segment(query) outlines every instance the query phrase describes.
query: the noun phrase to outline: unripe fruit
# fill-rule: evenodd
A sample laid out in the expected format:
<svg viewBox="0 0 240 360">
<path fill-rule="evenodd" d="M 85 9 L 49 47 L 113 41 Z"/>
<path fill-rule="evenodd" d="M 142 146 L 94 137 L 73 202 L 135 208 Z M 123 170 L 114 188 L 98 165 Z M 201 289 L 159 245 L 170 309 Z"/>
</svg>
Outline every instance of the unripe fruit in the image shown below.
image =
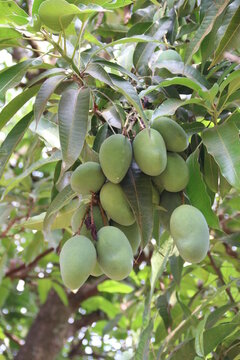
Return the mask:
<svg viewBox="0 0 240 360">
<path fill-rule="evenodd" d="M 166 210 L 159 210 L 160 223 L 161 223 L 163 227 L 169 230 L 170 226 L 170 218 L 172 214 L 173 211 L 182 204 L 181 196 L 180 193 L 173 193 L 165 191 L 163 191 L 160 198 L 160 206 Z"/>
<path fill-rule="evenodd" d="M 82 195 L 86 195 L 91 193 L 92 192 L 94 193 L 99 191 L 103 185 L 105 181 L 105 178 L 103 173 L 99 164 L 95 162 L 87 162 L 83 164 L 82 164 L 76 168 L 72 174 L 71 179 L 71 186 L 74 191 Z"/>
<path fill-rule="evenodd" d="M 131 144 L 127 137 L 120 134 L 116 134 L 109 137 L 105 140 L 101 146 L 99 154 L 99 158 L 100 164 L 104 173 L 108 180 L 115 184 L 120 183 L 126 174 L 130 166 L 132 159 L 132 149 Z"/>
<path fill-rule="evenodd" d="M 93 270 L 95 266 L 97 257 L 95 248 L 93 244 L 87 237 L 80 235 L 76 235 L 68 240 L 64 245 L 61 251 L 60 256 L 60 269 L 62 278 L 64 283 L 67 287 L 73 291 L 79 289 L 87 279 Z"/>
<path fill-rule="evenodd" d="M 133 224 L 135 221 L 135 217 L 124 192 L 119 184 L 113 184 L 109 182 L 105 184 L 102 188 L 100 192 L 100 201 L 103 208 L 111 219 L 122 225 L 128 226 Z"/>
<path fill-rule="evenodd" d="M 140 245 L 141 239 L 141 237 L 138 224 L 136 222 L 132 225 L 128 226 L 124 226 L 119 224 L 115 222 L 112 222 L 112 226 L 113 226 L 119 229 L 124 233 L 128 240 L 130 244 L 134 255 L 136 254 Z"/>
<path fill-rule="evenodd" d="M 181 126 L 173 120 L 169 118 L 165 117 L 161 117 L 153 120 L 151 127 L 152 128 L 158 131 L 162 136 L 164 140 L 166 147 L 168 151 L 177 152 L 181 152 L 185 150 L 188 146 L 188 144 L 189 144 L 187 135 Z"/>
<path fill-rule="evenodd" d="M 197 263 L 203 260 L 207 254 L 209 247 L 209 233 L 208 226 L 204 217 L 202 213 L 196 208 L 192 206 L 188 205 L 182 205 L 177 208 L 173 211 L 170 221 L 170 231 L 176 245 L 178 249 L 179 253 L 184 260 L 191 263 Z"/>
<path fill-rule="evenodd" d="M 187 164 L 181 156 L 175 153 L 168 153 L 167 158 L 167 165 L 164 171 L 159 177 L 165 189 L 166 190 L 170 192 L 178 192 L 182 190 L 187 186 L 189 179 L 189 172 Z"/>
<path fill-rule="evenodd" d="M 98 262 L 97 261 L 94 268 L 91 272 L 90 275 L 96 277 L 101 276 L 103 273 L 102 269 L 100 267 Z"/>
<path fill-rule="evenodd" d="M 104 272 L 110 279 L 117 280 L 122 280 L 128 276 L 132 269 L 133 263 L 133 252 L 128 240 L 122 231 L 115 227 L 111 226 L 106 226 L 99 230 L 98 235 L 97 247 L 98 261 L 101 268 Z"/>
<path fill-rule="evenodd" d="M 166 149 L 164 141 L 162 137 L 156 130 L 152 129 L 145 129 L 139 132 L 133 142 L 133 146 L 134 156 L 137 164 L 142 171 L 146 174 L 152 176 L 156 176 L 161 174 L 164 170 L 166 166 L 167 162 L 167 156 Z"/>
<path fill-rule="evenodd" d="M 67 1 L 63 0 L 47 0 L 42 2 L 39 8 L 39 15 L 42 22 L 45 25 L 50 29 L 55 32 L 59 32 L 68 27 L 73 19 L 76 13 L 77 9 L 72 8 L 75 5 L 70 5 Z"/>
</svg>

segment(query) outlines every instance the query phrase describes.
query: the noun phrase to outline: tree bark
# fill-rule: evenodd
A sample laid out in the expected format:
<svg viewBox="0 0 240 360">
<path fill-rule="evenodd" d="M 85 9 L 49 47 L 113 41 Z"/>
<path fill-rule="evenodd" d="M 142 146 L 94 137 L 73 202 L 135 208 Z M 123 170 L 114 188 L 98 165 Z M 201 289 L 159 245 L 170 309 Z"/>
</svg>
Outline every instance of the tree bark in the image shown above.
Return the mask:
<svg viewBox="0 0 240 360">
<path fill-rule="evenodd" d="M 72 294 L 68 295 L 69 306 L 64 305 L 56 293 L 52 290 L 49 294 L 46 302 L 41 306 L 38 314 L 32 325 L 26 338 L 25 344 L 20 349 L 15 358 L 17 360 L 54 360 L 57 356 L 63 346 L 72 326 L 68 321 L 69 317 L 77 310 L 81 302 L 92 296 L 96 295 L 98 291 L 96 286 L 105 279 L 103 278 L 99 278 L 94 282 L 83 285 L 76 295 Z M 93 315 L 86 315 L 86 318 L 81 321 L 82 326 L 86 326 L 90 324 L 94 321 L 96 321 L 96 313 Z"/>
</svg>

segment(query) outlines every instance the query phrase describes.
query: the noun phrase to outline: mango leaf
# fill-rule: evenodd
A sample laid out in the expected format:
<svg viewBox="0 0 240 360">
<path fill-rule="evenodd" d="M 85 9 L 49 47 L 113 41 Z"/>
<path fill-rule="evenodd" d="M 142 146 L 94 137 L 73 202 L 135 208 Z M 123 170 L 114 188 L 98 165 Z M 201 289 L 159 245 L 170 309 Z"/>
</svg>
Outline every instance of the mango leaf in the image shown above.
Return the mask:
<svg viewBox="0 0 240 360">
<path fill-rule="evenodd" d="M 117 303 L 112 302 L 101 296 L 94 296 L 89 298 L 81 303 L 81 307 L 85 309 L 88 313 L 90 313 L 97 310 L 100 310 L 107 314 L 110 319 L 114 318 L 116 316 L 120 313 L 120 310 Z"/>
<path fill-rule="evenodd" d="M 1 39 L 5 39 L 5 40 L 22 38 L 22 37 L 21 33 L 20 33 L 14 29 L 10 27 L 2 27 L 1 25 L 0 34 L 0 42 L 1 40 Z"/>
<path fill-rule="evenodd" d="M 85 70 L 85 73 L 87 73 L 93 77 L 93 78 L 105 83 L 108 85 L 113 87 L 113 84 L 109 75 L 108 74 L 100 64 L 94 63 L 90 63 Z"/>
<path fill-rule="evenodd" d="M 44 111 L 48 101 L 51 96 L 54 92 L 57 87 L 66 77 L 66 75 L 56 75 L 56 76 L 48 78 L 42 85 L 36 97 L 34 109 L 34 117 L 37 125 Z"/>
<path fill-rule="evenodd" d="M 3 69 L 0 73 L 0 94 L 3 95 L 5 94 L 7 90 L 18 85 L 21 80 L 32 62 L 32 60 L 26 60 L 10 67 Z M 1 2 L 0 4 L 0 10 L 1 8 Z"/>
<path fill-rule="evenodd" d="M 38 290 L 40 302 L 41 304 L 45 303 L 45 302 L 47 298 L 48 294 L 52 287 L 52 283 L 51 279 L 42 279 L 38 280 Z"/>
<path fill-rule="evenodd" d="M 152 120 L 159 117 L 166 115 L 174 115 L 176 111 L 179 107 L 191 104 L 196 104 L 204 106 L 203 100 L 195 98 L 193 99 L 186 100 L 172 99 L 168 99 L 163 102 L 154 112 L 153 115 Z"/>
<path fill-rule="evenodd" d="M 210 190 L 217 194 L 218 191 L 218 167 L 214 159 L 211 155 L 207 153 L 205 146 L 204 149 L 204 179 L 206 183 Z"/>
<path fill-rule="evenodd" d="M 87 133 L 88 117 L 89 110 L 90 94 L 89 89 L 85 88 L 81 88 L 77 90 L 75 89 L 70 89 L 65 91 L 62 96 L 60 100 L 58 113 L 59 127 L 60 140 L 62 152 L 63 160 L 63 168 L 65 172 L 79 157 L 83 147 L 85 138 Z"/>
<path fill-rule="evenodd" d="M 113 280 L 107 280 L 102 283 L 98 285 L 98 289 L 100 292 L 115 293 L 129 294 L 129 293 L 133 292 L 134 288 L 122 282 L 118 282 Z"/>
<path fill-rule="evenodd" d="M 138 95 L 134 87 L 127 81 L 116 75 L 111 74 L 110 77 L 113 83 L 115 88 L 121 93 L 124 95 L 124 96 L 132 106 L 134 106 L 137 111 L 142 118 L 146 125 L 147 120 L 145 115 Z"/>
<path fill-rule="evenodd" d="M 8 24 L 12 22 L 13 23 L 17 25 L 23 25 L 28 23 L 28 14 L 12 0 L 3 0 L 5 1 L 0 1 L 0 21 L 2 24 L 6 23 Z"/>
<path fill-rule="evenodd" d="M 166 330 L 172 325 L 172 319 L 171 314 L 169 310 L 169 304 L 167 294 L 168 293 L 164 293 L 157 298 L 156 302 L 156 306 L 159 313 L 164 323 Z"/>
<path fill-rule="evenodd" d="M 124 7 L 132 3 L 134 1 L 130 0 L 116 0 L 114 1 L 107 1 L 107 2 L 105 1 L 104 7 L 108 9 L 112 9 L 111 10 L 119 8 Z"/>
<path fill-rule="evenodd" d="M 209 34 L 213 27 L 215 21 L 224 10 L 227 6 L 229 4 L 230 0 L 223 0 L 216 2 L 212 2 L 208 9 L 207 10 L 199 28 L 197 30 L 194 37 L 190 42 L 186 50 L 185 57 L 185 62 L 188 63 L 191 61 L 192 56 L 196 53 L 200 46 L 204 38 Z"/>
<path fill-rule="evenodd" d="M 43 140 L 48 147 L 49 145 L 53 148 L 59 149 L 61 148 L 60 144 L 59 133 L 58 125 L 54 122 L 47 119 L 42 116 L 39 121 L 38 126 L 35 120 L 32 122 L 29 128 L 31 131 L 39 136 L 39 139 Z"/>
<path fill-rule="evenodd" d="M 44 241 L 43 236 L 41 232 L 36 232 L 38 233 L 34 234 L 34 238 L 24 250 L 24 252 L 23 256 L 25 260 L 25 263 L 28 264 L 32 261 L 43 251 L 44 247 Z"/>
<path fill-rule="evenodd" d="M 66 70 L 62 68 L 58 68 L 54 67 L 55 68 L 51 69 L 45 71 L 41 73 L 37 76 L 35 77 L 27 83 L 27 87 L 30 87 L 38 82 L 39 82 L 44 79 L 48 77 L 50 77 L 61 74 L 65 74 L 66 72 Z M 67 74 L 66 75 L 67 77 Z"/>
<path fill-rule="evenodd" d="M 238 47 L 238 43 L 240 34 L 240 6 L 235 13 L 230 23 L 225 32 L 223 37 L 220 42 L 214 54 L 214 58 L 210 66 L 211 67 L 218 63 L 222 58 L 225 52 L 234 48 L 234 47 Z"/>
<path fill-rule="evenodd" d="M 14 150 L 24 135 L 25 132 L 33 119 L 33 113 L 31 110 L 31 112 L 24 116 L 13 128 L 8 134 L 6 138 L 3 142 L 0 148 L 0 177 L 3 175 L 4 169 L 6 165 Z"/>
<path fill-rule="evenodd" d="M 5 265 L 6 267 L 8 256 L 7 258 L 7 254 L 6 252 L 1 256 L 0 261 L 0 285 L 4 276 L 5 270 Z"/>
<path fill-rule="evenodd" d="M 179 286 L 180 284 L 183 267 L 184 262 L 181 256 L 177 256 L 174 254 L 169 257 L 169 261 L 171 272 L 175 281 Z"/>
<path fill-rule="evenodd" d="M 202 136 L 203 142 L 207 149 L 208 153 L 212 155 L 219 167 L 222 174 L 232 186 L 238 190 L 240 190 L 240 151 L 239 132 L 237 126 L 232 122 L 228 121 L 223 124 L 210 129 L 203 130 Z"/>
<path fill-rule="evenodd" d="M 187 160 L 187 164 L 189 169 L 189 182 L 186 188 L 186 192 L 189 198 L 191 204 L 200 210 L 204 215 L 209 226 L 216 229 L 219 229 L 219 223 L 218 219 L 216 215 L 213 211 L 211 207 L 211 201 L 209 196 L 207 192 L 206 186 L 203 180 L 203 177 L 200 171 L 200 167 L 198 162 L 199 150 L 197 150 L 191 154 Z"/>
<path fill-rule="evenodd" d="M 5 106 L 2 110 L 0 114 L 0 128 L 1 130 L 4 126 L 15 114 L 24 104 L 36 94 L 40 87 L 40 85 L 36 85 L 22 92 L 18 95 Z"/>
<path fill-rule="evenodd" d="M 143 331 L 140 336 L 140 339 L 138 344 L 136 353 L 134 359 L 137 360 L 144 360 L 150 358 L 148 357 L 150 348 L 149 347 L 150 340 L 153 329 L 153 320 L 150 320 L 148 324 Z"/>
<path fill-rule="evenodd" d="M 52 282 L 52 286 L 55 291 L 58 295 L 61 300 L 65 306 L 68 306 L 68 298 L 66 292 L 65 292 L 63 287 L 57 283 L 56 282 Z"/>
<path fill-rule="evenodd" d="M 208 317 L 209 313 L 207 312 L 204 317 L 203 320 L 201 320 L 197 326 L 196 330 L 195 339 L 195 350 L 197 354 L 198 355 L 202 357 L 204 356 L 204 342 L 203 337 L 205 325 Z"/>
<path fill-rule="evenodd" d="M 129 170 L 122 183 L 122 186 L 129 203 L 135 215 L 138 224 L 140 229 L 142 247 L 145 247 L 150 239 L 151 239 L 153 226 L 153 215 L 152 196 L 151 179 L 140 171 L 140 169 L 134 164 Z"/>
<path fill-rule="evenodd" d="M 206 79 L 202 76 L 198 70 L 193 67 L 189 65 L 184 64 L 184 62 L 171 60 L 167 60 L 169 61 L 162 61 L 154 66 L 154 68 L 165 68 L 173 74 L 179 74 L 188 78 L 194 81 L 193 82 L 193 83 L 188 82 L 188 84 L 192 86 L 185 85 L 193 88 L 193 90 L 197 91 L 201 89 L 205 90 L 209 88 L 209 84 Z M 170 80 L 166 80 L 169 81 L 175 81 L 172 79 Z M 183 86 L 184 84 L 179 83 Z"/>
<path fill-rule="evenodd" d="M 114 63 L 110 61 L 108 61 L 99 57 L 100 58 L 94 59 L 93 58 L 93 63 L 95 63 L 106 66 L 114 70 L 116 70 L 120 72 L 125 75 L 126 75 L 131 78 L 137 82 L 138 82 L 138 78 L 132 73 L 123 67 L 116 63 Z"/>
</svg>

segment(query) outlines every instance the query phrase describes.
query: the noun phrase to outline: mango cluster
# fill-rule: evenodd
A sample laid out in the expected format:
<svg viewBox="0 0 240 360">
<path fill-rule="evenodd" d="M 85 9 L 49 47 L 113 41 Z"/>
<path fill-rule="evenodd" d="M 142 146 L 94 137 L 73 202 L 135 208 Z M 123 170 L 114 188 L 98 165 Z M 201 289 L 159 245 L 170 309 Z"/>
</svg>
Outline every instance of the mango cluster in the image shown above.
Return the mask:
<svg viewBox="0 0 240 360">
<path fill-rule="evenodd" d="M 127 173 L 133 161 L 135 161 L 140 170 L 152 179 L 152 203 L 158 207 L 160 201 L 161 207 L 156 210 L 163 226 L 169 230 L 182 257 L 188 262 L 199 262 L 205 257 L 209 244 L 208 228 L 205 219 L 199 210 L 189 205 L 182 205 L 179 194 L 187 185 L 189 178 L 188 168 L 183 158 L 179 153 L 183 152 L 188 146 L 188 138 L 182 127 L 170 118 L 163 117 L 153 121 L 150 128 L 146 128 L 140 131 L 131 143 L 129 138 L 121 134 L 110 135 L 102 144 L 99 153 L 99 163 L 93 162 L 87 162 L 80 165 L 73 172 L 71 178 L 71 188 L 81 196 L 81 204 L 72 217 L 72 229 L 75 235 L 65 243 L 60 254 L 60 270 L 65 285 L 74 291 L 78 289 L 87 279 L 89 275 L 98 276 L 104 274 L 114 280 L 121 280 L 127 277 L 132 269 L 134 256 L 137 252 L 141 241 L 141 236 L 135 215 L 121 184 Z M 164 206 L 164 211 L 159 210 Z"/>
</svg>

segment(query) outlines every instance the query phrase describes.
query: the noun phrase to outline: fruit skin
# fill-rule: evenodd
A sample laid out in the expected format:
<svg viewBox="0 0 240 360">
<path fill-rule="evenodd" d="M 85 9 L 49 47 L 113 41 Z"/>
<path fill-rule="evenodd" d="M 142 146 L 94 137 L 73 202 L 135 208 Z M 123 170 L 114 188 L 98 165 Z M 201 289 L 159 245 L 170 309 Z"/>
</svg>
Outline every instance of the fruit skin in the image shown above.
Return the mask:
<svg viewBox="0 0 240 360">
<path fill-rule="evenodd" d="M 68 240 L 64 245 L 61 251 L 60 256 L 60 269 L 62 278 L 64 283 L 67 287 L 73 291 L 80 288 L 87 279 L 94 268 L 96 264 L 97 257 L 95 248 L 93 244 L 87 237 L 80 235 L 76 235 Z"/>
<path fill-rule="evenodd" d="M 172 214 L 173 211 L 182 204 L 182 201 L 180 193 L 173 193 L 165 191 L 164 190 L 160 197 L 160 206 L 164 208 L 167 211 L 161 210 L 158 211 L 160 219 L 160 224 L 161 222 L 162 226 L 168 230 L 170 229 L 170 218 Z"/>
<path fill-rule="evenodd" d="M 128 276 L 132 269 L 133 263 L 133 254 L 132 249 L 127 238 L 122 231 L 115 227 L 111 226 L 105 226 L 99 230 L 98 234 L 98 239 L 96 247 L 97 248 L 98 260 L 100 266 L 103 271 L 110 279 L 117 280 L 122 280 Z"/>
<path fill-rule="evenodd" d="M 99 164 L 95 162 L 87 162 L 85 163 L 80 165 L 76 168 L 72 174 L 71 179 L 71 186 L 74 191 L 82 195 L 86 195 L 91 193 L 92 192 L 98 192 L 101 188 L 105 182 L 105 178 L 103 173 Z"/>
<path fill-rule="evenodd" d="M 177 152 L 182 152 L 188 147 L 189 143 L 187 135 L 181 126 L 173 120 L 167 117 L 161 117 L 153 120 L 151 127 L 152 128 L 158 131 L 162 136 L 164 140 L 166 147 L 168 151 Z"/>
<path fill-rule="evenodd" d="M 98 263 L 97 261 L 94 268 L 91 272 L 90 275 L 96 277 L 100 276 L 104 273 L 103 272 Z"/>
<path fill-rule="evenodd" d="M 116 134 L 109 137 L 105 140 L 101 146 L 99 154 L 99 160 L 104 174 L 108 180 L 115 184 L 119 184 L 126 174 L 130 166 L 132 159 L 132 149 L 130 141 L 124 136 L 120 134 Z"/>
<path fill-rule="evenodd" d="M 130 244 L 134 255 L 136 255 L 137 252 L 140 245 L 141 239 L 141 237 L 138 225 L 136 222 L 132 225 L 128 226 L 124 226 L 117 223 L 113 221 L 111 225 L 119 229 L 124 233 L 128 240 Z"/>
<path fill-rule="evenodd" d="M 79 207 L 75 212 L 72 217 L 71 222 L 72 230 L 74 233 L 78 232 L 80 226 L 82 222 L 83 218 L 86 213 L 86 212 L 89 207 L 89 216 L 90 214 L 90 205 L 91 204 L 82 202 Z M 101 212 L 98 206 L 93 206 L 92 210 L 93 214 L 94 223 L 97 231 L 102 227 L 105 225 L 102 217 Z M 87 229 L 86 225 L 83 221 L 83 224 L 81 228 L 80 234 L 85 236 L 92 240 L 92 236 L 91 231 L 90 229 Z"/>
<path fill-rule="evenodd" d="M 108 182 L 102 188 L 100 192 L 100 201 L 103 208 L 106 212 L 109 217 L 116 222 L 122 225 L 129 226 L 135 222 L 135 218 L 132 210 L 128 202 L 125 194 L 123 190 L 119 184 L 115 184 Z"/>
<path fill-rule="evenodd" d="M 142 171 L 146 174 L 152 176 L 156 176 L 161 174 L 164 170 L 167 164 L 167 156 L 165 144 L 163 139 L 159 132 L 154 129 L 145 129 L 138 133 L 133 142 L 133 146 L 134 156 L 137 164 Z"/>
<path fill-rule="evenodd" d="M 46 0 L 41 3 L 41 4 L 39 8 L 39 16 L 44 25 L 45 25 L 52 30 L 56 32 L 59 32 L 68 27 L 75 16 L 76 10 L 74 11 L 73 7 L 67 1 L 63 0 Z"/>
<path fill-rule="evenodd" d="M 189 179 L 189 172 L 187 164 L 181 156 L 175 153 L 168 153 L 167 158 L 167 165 L 164 171 L 159 177 L 165 189 L 166 190 L 170 192 L 178 192 L 182 190 L 187 186 Z"/>
<path fill-rule="evenodd" d="M 197 263 L 203 260 L 207 254 L 209 247 L 209 233 L 208 226 L 204 217 L 202 213 L 196 208 L 190 205 L 182 205 L 177 208 L 173 211 L 170 221 L 170 231 L 176 245 L 178 249 L 179 253 L 184 260 L 191 263 Z"/>
</svg>

